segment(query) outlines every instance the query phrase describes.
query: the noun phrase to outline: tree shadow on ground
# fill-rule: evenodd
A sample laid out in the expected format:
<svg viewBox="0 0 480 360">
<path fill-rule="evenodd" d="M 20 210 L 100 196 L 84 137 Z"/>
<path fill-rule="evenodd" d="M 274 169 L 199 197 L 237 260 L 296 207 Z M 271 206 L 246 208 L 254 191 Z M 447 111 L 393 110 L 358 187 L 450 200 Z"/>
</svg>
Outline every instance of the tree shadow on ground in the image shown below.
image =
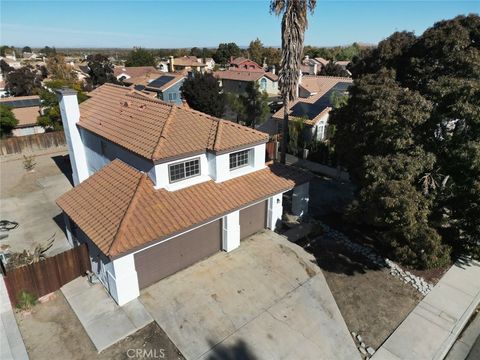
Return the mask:
<svg viewBox="0 0 480 360">
<path fill-rule="evenodd" d="M 74 186 L 73 181 L 72 174 L 72 170 L 70 162 L 69 155 L 56 155 L 58 156 L 53 156 L 52 159 L 55 163 L 57 166 L 66 177 L 68 179 L 72 186 Z"/>
<path fill-rule="evenodd" d="M 382 267 L 375 264 L 366 257 L 360 254 L 356 253 L 349 249 L 343 244 L 337 241 L 324 237 L 320 237 L 312 241 L 303 244 L 299 243 L 304 249 L 315 257 L 315 262 L 321 269 L 332 273 L 343 274 L 350 276 L 354 276 L 356 274 L 364 274 L 369 270 L 382 270 Z"/>
<path fill-rule="evenodd" d="M 238 340 L 235 344 L 231 345 L 225 345 L 221 343 L 216 345 L 213 341 L 208 341 L 212 349 L 206 360 L 257 360 L 258 358 L 252 351 L 246 343 L 246 342 L 242 340 Z"/>
</svg>

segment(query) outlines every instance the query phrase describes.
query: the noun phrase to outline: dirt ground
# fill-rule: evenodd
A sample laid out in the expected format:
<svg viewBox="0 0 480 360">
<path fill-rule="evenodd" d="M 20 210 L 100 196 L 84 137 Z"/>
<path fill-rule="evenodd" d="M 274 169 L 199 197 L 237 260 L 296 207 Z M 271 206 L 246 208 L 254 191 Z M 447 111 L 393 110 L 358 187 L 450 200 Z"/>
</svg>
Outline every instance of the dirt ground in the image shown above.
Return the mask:
<svg viewBox="0 0 480 360">
<path fill-rule="evenodd" d="M 54 298 L 45 303 L 35 305 L 31 314 L 27 315 L 20 313 L 15 314 L 30 360 L 59 359 L 80 360 L 101 359 L 113 359 L 152 358 L 171 360 L 180 360 L 184 358 L 159 326 L 154 322 L 98 354 L 93 344 L 61 292 L 56 291 Z"/>
<path fill-rule="evenodd" d="M 58 197 L 72 188 L 69 165 L 65 158 L 66 150 L 61 148 L 55 151 L 37 153 L 35 159 L 36 165 L 33 172 L 27 172 L 24 168 L 22 155 L 1 156 L 0 161 L 0 219 L 19 222 L 19 227 L 8 232 L 0 233 L 8 236 L 0 241 L 0 249 L 9 252 L 20 252 L 26 249 L 32 251 L 35 246 L 53 237 L 55 238 L 54 244 L 47 254 L 54 255 L 70 248 L 65 236 L 63 218 L 62 214 L 55 202 Z"/>
<path fill-rule="evenodd" d="M 377 349 L 406 317 L 411 310 L 419 303 L 422 297 L 416 290 L 390 275 L 385 269 L 381 269 L 371 264 L 363 256 L 352 253 L 344 246 L 331 240 L 323 237 L 309 244 L 302 244 L 308 252 L 314 254 L 317 263 L 322 269 L 330 288 L 349 330 L 361 335 L 367 345 Z"/>
<path fill-rule="evenodd" d="M 310 244 L 305 240 L 299 244 L 314 255 L 318 264 L 322 269 L 330 288 L 349 330 L 361 335 L 367 345 L 377 349 L 406 317 L 413 308 L 418 304 L 422 297 L 415 289 L 390 275 L 386 270 L 376 267 L 362 256 L 351 252 L 345 247 L 332 239 L 322 237 Z M 342 232 L 345 230 L 340 214 L 353 196 L 353 187 L 349 183 L 341 182 L 320 176 L 315 176 L 310 183 L 310 215 L 314 218 L 328 223 L 334 228 Z"/>
</svg>

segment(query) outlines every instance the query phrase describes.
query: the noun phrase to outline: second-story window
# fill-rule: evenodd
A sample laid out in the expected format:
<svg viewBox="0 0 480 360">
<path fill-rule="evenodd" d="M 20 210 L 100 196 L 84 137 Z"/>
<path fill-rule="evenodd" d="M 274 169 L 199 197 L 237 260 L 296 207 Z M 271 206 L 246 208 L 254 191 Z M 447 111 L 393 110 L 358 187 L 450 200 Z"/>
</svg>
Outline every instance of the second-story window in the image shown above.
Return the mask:
<svg viewBox="0 0 480 360">
<path fill-rule="evenodd" d="M 239 152 L 231 153 L 230 156 L 230 170 L 245 166 L 249 164 L 249 158 L 250 150 L 244 150 Z"/>
<path fill-rule="evenodd" d="M 200 174 L 200 159 L 196 158 L 191 160 L 175 164 L 169 165 L 169 174 L 170 182 L 174 182 L 196 176 Z"/>
</svg>

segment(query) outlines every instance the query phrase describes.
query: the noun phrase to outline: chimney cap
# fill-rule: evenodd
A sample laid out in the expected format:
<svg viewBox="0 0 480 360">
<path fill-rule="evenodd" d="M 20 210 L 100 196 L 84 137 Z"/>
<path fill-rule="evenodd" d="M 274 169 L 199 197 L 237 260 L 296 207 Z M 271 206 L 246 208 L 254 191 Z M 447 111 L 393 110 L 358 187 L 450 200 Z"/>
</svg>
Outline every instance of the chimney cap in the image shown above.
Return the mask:
<svg viewBox="0 0 480 360">
<path fill-rule="evenodd" d="M 77 91 L 73 89 L 67 87 L 63 87 L 59 89 L 55 89 L 55 92 L 60 95 L 62 96 L 73 95 L 77 95 Z"/>
</svg>

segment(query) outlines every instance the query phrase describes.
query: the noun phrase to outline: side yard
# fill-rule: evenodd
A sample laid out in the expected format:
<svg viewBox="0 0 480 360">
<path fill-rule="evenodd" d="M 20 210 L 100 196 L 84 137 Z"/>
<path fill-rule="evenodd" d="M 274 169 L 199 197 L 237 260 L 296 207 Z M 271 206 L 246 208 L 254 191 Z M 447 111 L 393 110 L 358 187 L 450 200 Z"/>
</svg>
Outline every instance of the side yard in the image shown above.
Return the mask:
<svg viewBox="0 0 480 360">
<path fill-rule="evenodd" d="M 47 254 L 54 255 L 69 248 L 64 231 L 63 220 L 60 209 L 55 204 L 56 198 L 71 188 L 71 182 L 66 174 L 70 174 L 69 165 L 65 157 L 67 153 L 65 149 L 57 152 L 39 152 L 34 159 L 35 165 L 33 172 L 27 172 L 24 167 L 22 155 L 16 155 L 2 156 L 0 160 L 0 198 L 1 202 L 0 213 L 0 219 L 18 222 L 20 226 L 10 231 L 1 233 L 2 237 L 6 235 L 0 242 L 0 250 L 14 252 L 20 252 L 24 250 L 33 250 L 34 246 L 43 243 L 54 236 L 55 240 L 52 247 Z"/>
<path fill-rule="evenodd" d="M 28 354 L 31 360 L 56 359 L 86 360 L 93 359 L 113 359 L 148 358 L 147 354 L 151 354 L 150 358 L 162 358 L 176 360 L 183 360 L 184 358 L 179 352 L 160 327 L 154 322 L 98 354 L 93 344 L 78 319 L 61 292 L 57 290 L 49 301 L 35 305 L 29 314 L 19 312 L 15 314 L 18 325 L 26 346 Z"/>
<path fill-rule="evenodd" d="M 363 350 L 359 349 L 362 354 L 366 353 L 366 348 L 371 347 L 376 350 L 381 345 L 422 299 L 423 295 L 411 285 L 390 274 L 390 269 L 373 261 L 367 256 L 356 251 L 331 234 L 325 232 L 320 235 L 307 236 L 296 242 L 315 256 L 315 260 L 322 270 L 343 317 L 359 348 L 363 345 Z M 347 235 L 349 240 L 355 244 L 370 246 L 362 234 L 348 229 L 341 219 L 341 214 L 353 195 L 353 188 L 350 183 L 337 181 L 317 174 L 312 180 L 310 186 L 310 221 L 327 223 L 330 227 Z M 425 277 L 429 281 L 436 281 L 442 274 L 438 272 L 417 272 L 416 275 Z M 320 232 L 316 229 L 322 225 L 314 225 L 312 234 Z"/>
</svg>

